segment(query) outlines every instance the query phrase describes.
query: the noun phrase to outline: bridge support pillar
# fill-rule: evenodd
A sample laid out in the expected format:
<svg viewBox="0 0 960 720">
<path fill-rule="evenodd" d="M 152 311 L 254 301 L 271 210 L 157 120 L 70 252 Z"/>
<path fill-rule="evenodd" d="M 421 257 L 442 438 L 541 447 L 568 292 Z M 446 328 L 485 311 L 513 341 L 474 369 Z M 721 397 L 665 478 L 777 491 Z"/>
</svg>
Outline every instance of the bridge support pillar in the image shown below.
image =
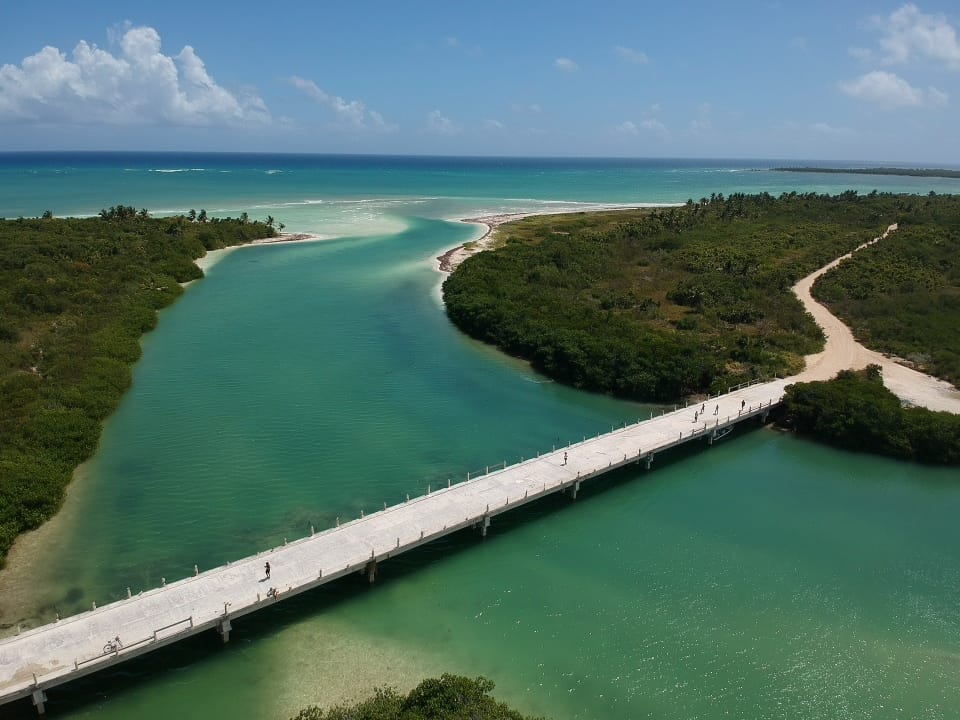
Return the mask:
<svg viewBox="0 0 960 720">
<path fill-rule="evenodd" d="M 374 584 L 375 580 L 377 568 L 377 564 L 376 560 L 370 560 L 367 564 L 364 571 L 370 584 Z"/>
<path fill-rule="evenodd" d="M 760 423 L 764 425 L 767 421 L 768 415 L 769 415 L 769 411 L 764 411 L 760 416 Z"/>
<path fill-rule="evenodd" d="M 487 535 L 488 529 L 490 526 L 490 516 L 484 516 L 480 524 L 479 530 L 480 528 L 481 537 L 485 538 Z"/>
<path fill-rule="evenodd" d="M 647 456 L 646 457 L 645 467 L 648 471 L 651 467 L 654 456 L 653 452 Z"/>
<path fill-rule="evenodd" d="M 575 500 L 580 486 L 580 480 L 576 480 L 572 485 L 567 488 L 567 492 L 572 500 Z"/>
<path fill-rule="evenodd" d="M 36 688 L 31 695 L 33 704 L 37 711 L 39 717 L 46 717 L 45 708 L 45 702 L 47 701 L 47 697 L 45 693 L 41 688 Z"/>
<path fill-rule="evenodd" d="M 226 644 L 229 642 L 229 635 L 232 628 L 231 622 L 229 618 L 224 618 L 217 624 L 217 630 L 221 637 L 223 643 Z"/>
</svg>

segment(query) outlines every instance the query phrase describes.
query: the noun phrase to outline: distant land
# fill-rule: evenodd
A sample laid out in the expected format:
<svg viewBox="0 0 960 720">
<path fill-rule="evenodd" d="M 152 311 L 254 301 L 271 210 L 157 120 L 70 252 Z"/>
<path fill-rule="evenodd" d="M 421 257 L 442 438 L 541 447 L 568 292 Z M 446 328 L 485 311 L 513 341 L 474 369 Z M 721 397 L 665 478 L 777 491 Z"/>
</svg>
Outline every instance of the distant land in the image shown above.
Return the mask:
<svg viewBox="0 0 960 720">
<path fill-rule="evenodd" d="M 779 167 L 771 169 L 774 171 L 787 172 L 824 173 L 843 174 L 892 175 L 900 176 L 960 178 L 960 170 L 929 168 L 907 168 L 887 167 L 865 168 L 838 168 L 816 167 Z"/>
</svg>

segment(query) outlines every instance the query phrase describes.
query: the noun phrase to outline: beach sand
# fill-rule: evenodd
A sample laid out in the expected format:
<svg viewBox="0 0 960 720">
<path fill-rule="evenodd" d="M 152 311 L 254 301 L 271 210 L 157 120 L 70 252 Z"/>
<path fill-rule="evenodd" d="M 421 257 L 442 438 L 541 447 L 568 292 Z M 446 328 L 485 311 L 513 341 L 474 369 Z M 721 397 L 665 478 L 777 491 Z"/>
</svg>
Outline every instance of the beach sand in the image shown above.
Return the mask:
<svg viewBox="0 0 960 720">
<path fill-rule="evenodd" d="M 236 245 L 209 251 L 203 256 L 194 260 L 194 264 L 201 269 L 204 273 L 229 254 L 244 247 L 301 242 L 312 242 L 326 240 L 331 238 L 323 235 L 308 233 L 289 233 L 270 238 L 259 239 L 242 245 Z M 183 287 L 189 286 L 193 281 L 182 283 Z"/>
<path fill-rule="evenodd" d="M 884 239 L 898 228 L 894 223 L 879 237 L 858 247 L 853 251 L 831 262 L 802 279 L 793 286 L 793 291 L 824 332 L 826 339 L 824 351 L 806 357 L 806 367 L 802 372 L 788 379 L 798 382 L 828 380 L 844 369 L 859 370 L 873 363 L 882 367 L 884 385 L 907 405 L 960 414 L 960 391 L 949 383 L 906 366 L 900 360 L 869 349 L 860 344 L 846 325 L 812 297 L 811 290 L 813 285 L 821 276 L 858 251 Z"/>
<path fill-rule="evenodd" d="M 475 254 L 497 247 L 498 241 L 496 230 L 503 224 L 528 217 L 551 215 L 577 214 L 587 212 L 602 212 L 621 211 L 665 207 L 679 207 L 683 204 L 673 203 L 651 203 L 635 205 L 624 205 L 608 204 L 579 206 L 575 209 L 567 208 L 561 210 L 512 213 L 506 213 L 457 220 L 461 222 L 487 228 L 481 237 L 450 249 L 436 258 L 440 272 L 449 274 L 465 260 Z"/>
</svg>

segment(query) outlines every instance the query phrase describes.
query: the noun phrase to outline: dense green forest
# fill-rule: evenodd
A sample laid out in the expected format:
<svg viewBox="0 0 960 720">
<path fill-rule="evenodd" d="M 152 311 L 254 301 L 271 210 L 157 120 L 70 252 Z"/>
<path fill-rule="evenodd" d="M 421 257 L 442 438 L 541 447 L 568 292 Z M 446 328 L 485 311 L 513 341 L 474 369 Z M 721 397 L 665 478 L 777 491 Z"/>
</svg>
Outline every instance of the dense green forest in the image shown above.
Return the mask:
<svg viewBox="0 0 960 720">
<path fill-rule="evenodd" d="M 907 359 L 920 369 L 960 385 L 960 204 L 946 204 L 937 208 L 935 223 L 916 222 L 907 214 L 899 229 L 885 240 L 859 252 L 820 279 L 813 288 L 814 296 L 850 327 L 857 338 L 868 347 Z"/>
<path fill-rule="evenodd" d="M 0 220 L 0 563 L 19 532 L 36 527 L 58 510 L 74 468 L 89 457 L 97 445 L 102 421 L 112 413 L 131 381 L 131 367 L 140 355 L 139 337 L 156 325 L 158 310 L 170 304 L 183 292 L 180 283 L 203 276 L 193 261 L 209 250 L 276 235 L 272 224 L 239 219 L 209 219 L 205 214 L 152 219 L 146 211 L 120 205 L 101 212 L 98 217 L 57 219 L 48 211 L 39 219 Z"/>
<path fill-rule="evenodd" d="M 540 372 L 575 386 L 633 399 L 666 401 L 694 393 L 717 392 L 747 379 L 791 374 L 802 368 L 802 356 L 822 349 L 822 333 L 789 290 L 792 284 L 808 273 L 881 233 L 890 223 L 899 222 L 902 229 L 879 245 L 926 234 L 958 252 L 960 245 L 950 227 L 960 210 L 960 197 L 860 194 L 850 191 L 837 196 L 810 194 L 712 196 L 671 209 L 529 218 L 500 227 L 503 247 L 469 258 L 443 284 L 448 317 L 463 331 L 531 362 Z M 943 313 L 943 305 L 925 307 L 931 317 Z M 932 352 L 932 345 L 924 344 L 916 352 Z M 917 292 L 927 287 L 915 282 Z"/>
<path fill-rule="evenodd" d="M 833 380 L 826 382 L 798 383 L 787 387 L 781 423 L 813 438 L 849 450 L 876 453 L 896 458 L 934 464 L 960 465 L 960 416 L 943 412 L 934 412 L 921 408 L 904 408 L 897 397 L 884 387 L 879 366 L 871 366 L 861 372 L 843 371 Z"/>
<path fill-rule="evenodd" d="M 887 167 L 865 168 L 840 168 L 818 167 L 780 167 L 772 169 L 775 171 L 838 174 L 855 174 L 929 177 L 960 178 L 960 170 L 929 168 L 907 168 Z"/>
<path fill-rule="evenodd" d="M 378 689 L 373 697 L 353 705 L 344 705 L 325 710 L 315 707 L 304 709 L 292 720 L 534 720 L 491 698 L 489 692 L 495 687 L 493 682 L 484 678 L 471 679 L 443 673 L 440 679 L 432 678 L 423 681 L 407 695 L 403 695 L 390 688 Z"/>
</svg>

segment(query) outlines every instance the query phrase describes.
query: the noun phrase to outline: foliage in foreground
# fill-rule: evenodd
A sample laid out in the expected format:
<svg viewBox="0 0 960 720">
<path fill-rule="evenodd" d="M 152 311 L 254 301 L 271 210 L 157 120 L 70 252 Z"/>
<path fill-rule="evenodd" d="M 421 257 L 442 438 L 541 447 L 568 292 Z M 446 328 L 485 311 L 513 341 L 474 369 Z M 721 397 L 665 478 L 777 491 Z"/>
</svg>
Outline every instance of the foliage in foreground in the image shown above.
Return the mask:
<svg viewBox="0 0 960 720">
<path fill-rule="evenodd" d="M 314 706 L 302 710 L 293 720 L 534 720 L 491 698 L 489 694 L 494 687 L 494 682 L 481 677 L 474 679 L 444 673 L 439 679 L 428 679 L 423 681 L 406 696 L 400 694 L 391 688 L 377 689 L 373 697 L 353 705 L 338 706 L 325 710 Z"/>
<path fill-rule="evenodd" d="M 845 449 L 879 454 L 895 458 L 933 464 L 960 465 L 960 416 L 945 412 L 935 412 L 922 408 L 904 408 L 897 397 L 884 387 L 879 366 L 874 365 L 861 372 L 844 371 L 831 381 L 793 384 L 787 388 L 783 412 L 785 424 L 800 433 Z"/>
<path fill-rule="evenodd" d="M 601 213 L 532 218 L 501 227 L 504 247 L 469 258 L 443 284 L 448 317 L 464 332 L 527 360 L 548 376 L 578 387 L 638 400 L 669 400 L 695 393 L 720 391 L 748 379 L 790 374 L 802 368 L 802 356 L 822 349 L 822 333 L 789 288 L 806 274 L 882 233 L 890 223 L 899 222 L 902 229 L 879 244 L 900 243 L 915 230 L 951 241 L 941 225 L 960 215 L 960 198 L 949 196 L 915 196 L 872 193 L 863 197 L 852 191 L 834 197 L 809 194 L 711 196 L 683 207 L 622 214 Z M 932 319 L 946 308 L 940 304 L 924 308 Z"/>
<path fill-rule="evenodd" d="M 131 381 L 131 366 L 140 357 L 140 336 L 155 326 L 157 311 L 173 302 L 183 291 L 180 283 L 203 276 L 193 261 L 210 250 L 275 235 L 270 224 L 225 218 L 193 222 L 182 216 L 158 219 L 121 205 L 102 211 L 98 217 L 55 219 L 48 210 L 41 219 L 0 220 L 0 564 L 18 533 L 38 526 L 58 510 L 73 470 L 94 452 L 103 420 L 112 413 Z"/>
</svg>

